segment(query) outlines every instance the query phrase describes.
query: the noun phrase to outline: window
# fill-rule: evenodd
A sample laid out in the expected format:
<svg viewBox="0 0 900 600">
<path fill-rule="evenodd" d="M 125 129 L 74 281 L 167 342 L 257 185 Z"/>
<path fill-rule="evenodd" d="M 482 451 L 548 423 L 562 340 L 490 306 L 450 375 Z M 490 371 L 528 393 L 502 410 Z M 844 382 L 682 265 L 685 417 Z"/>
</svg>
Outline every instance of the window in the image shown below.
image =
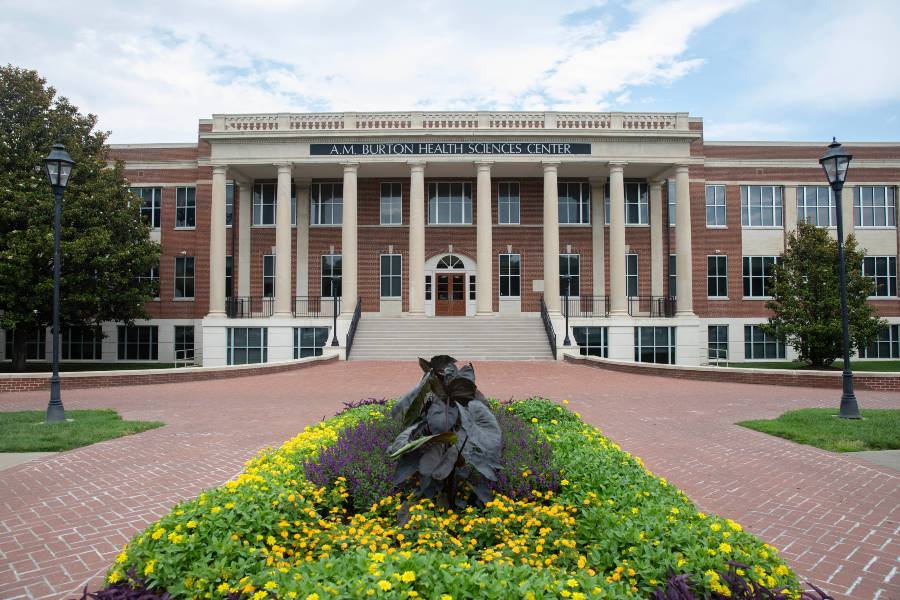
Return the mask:
<svg viewBox="0 0 900 600">
<path fill-rule="evenodd" d="M 782 187 L 776 186 L 743 185 L 741 189 L 742 227 L 782 227 Z"/>
<path fill-rule="evenodd" d="M 575 342 L 579 347 L 580 354 L 584 356 L 591 355 L 606 358 L 608 357 L 608 332 L 607 327 L 573 327 L 572 331 Z"/>
<path fill-rule="evenodd" d="M 726 216 L 725 185 L 706 185 L 706 223 L 707 227 L 726 227 Z"/>
<path fill-rule="evenodd" d="M 797 204 L 798 222 L 805 222 L 821 227 L 831 227 L 836 226 L 835 200 L 829 186 L 798 186 L 797 191 Z"/>
<path fill-rule="evenodd" d="M 676 225 L 676 191 L 675 180 L 669 179 L 666 186 L 667 190 L 668 225 L 671 227 Z"/>
<path fill-rule="evenodd" d="M 25 346 L 25 350 L 26 360 L 46 360 L 46 329 L 39 329 L 26 339 Z M 10 360 L 14 358 L 14 332 L 7 330 L 6 334 L 5 353 L 6 358 Z M 22 332 L 17 335 L 24 335 Z"/>
<path fill-rule="evenodd" d="M 677 294 L 677 258 L 675 254 L 668 254 L 668 261 L 667 284 L 668 286 L 667 295 L 674 298 Z"/>
<path fill-rule="evenodd" d="M 321 285 L 321 293 L 323 297 L 342 296 L 342 255 L 338 254 L 336 255 L 322 255 Z"/>
<path fill-rule="evenodd" d="M 453 255 L 446 255 L 440 259 L 436 266 L 437 269 L 465 269 L 464 264 L 462 260 L 458 257 Z"/>
<path fill-rule="evenodd" d="M 432 298 L 432 275 L 425 275 L 425 300 L 429 302 Z"/>
<path fill-rule="evenodd" d="M 190 299 L 194 298 L 194 257 L 175 257 L 174 298 Z"/>
<path fill-rule="evenodd" d="M 274 225 L 276 216 L 276 183 L 258 183 L 253 186 L 252 205 L 252 225 Z"/>
<path fill-rule="evenodd" d="M 874 283 L 874 289 L 871 297 L 897 297 L 897 283 L 896 260 L 896 256 L 868 256 L 863 258 L 863 275 L 872 279 Z"/>
<path fill-rule="evenodd" d="M 323 352 L 323 348 L 326 344 L 329 336 L 329 327 L 298 327 L 294 329 L 294 359 L 316 356 L 321 356 Z"/>
<path fill-rule="evenodd" d="M 610 225 L 610 212 L 611 208 L 610 195 L 610 185 L 608 180 L 604 188 L 604 223 L 606 226 Z"/>
<path fill-rule="evenodd" d="M 647 187 L 645 183 L 627 182 L 625 185 L 625 221 L 626 225 L 645 225 L 649 224 L 649 209 Z"/>
<path fill-rule="evenodd" d="M 638 255 L 634 253 L 630 253 L 625 256 L 626 262 L 626 295 L 629 297 L 637 297 L 639 293 Z"/>
<path fill-rule="evenodd" d="M 225 288 L 225 294 L 227 298 L 234 297 L 233 288 L 233 257 L 229 255 L 230 256 L 226 256 Z"/>
<path fill-rule="evenodd" d="M 143 218 L 145 219 L 152 229 L 159 229 L 160 225 L 162 188 L 154 188 L 146 187 L 144 188 L 132 188 L 131 192 L 135 194 L 141 198 L 141 207 L 140 211 Z"/>
<path fill-rule="evenodd" d="M 520 187 L 518 182 L 503 182 L 498 184 L 498 224 L 520 224 Z"/>
<path fill-rule="evenodd" d="M 894 188 L 890 186 L 856 186 L 854 193 L 854 224 L 859 227 L 895 227 L 895 197 Z"/>
<path fill-rule="evenodd" d="M 137 277 L 138 282 L 149 281 L 151 286 L 151 294 L 154 299 L 159 300 L 159 267 L 155 266 L 150 269 L 147 275 Z"/>
<path fill-rule="evenodd" d="M 316 225 L 341 225 L 343 213 L 343 183 L 316 183 L 311 186 L 311 224 Z"/>
<path fill-rule="evenodd" d="M 585 182 L 558 182 L 558 191 L 559 224 L 590 224 L 590 185 Z"/>
<path fill-rule="evenodd" d="M 402 224 L 402 184 L 397 182 L 382 182 L 380 186 L 380 225 L 398 225 Z"/>
<path fill-rule="evenodd" d="M 232 226 L 234 213 L 234 193 L 235 185 L 232 181 L 226 184 L 226 227 Z"/>
<path fill-rule="evenodd" d="M 708 297 L 713 298 L 724 298 L 728 296 L 727 285 L 727 257 L 722 255 L 707 256 L 708 264 L 708 270 L 707 274 L 708 282 Z"/>
<path fill-rule="evenodd" d="M 750 257 L 744 256 L 742 262 L 743 284 L 743 296 L 749 298 L 766 298 L 771 296 L 772 279 L 774 272 L 774 266 L 780 262 L 780 257 L 774 256 L 758 256 Z"/>
<path fill-rule="evenodd" d="M 62 329 L 61 344 L 61 356 L 62 360 L 100 360 L 102 357 L 102 334 L 98 327 L 68 327 Z"/>
<path fill-rule="evenodd" d="M 728 325 L 708 325 L 708 359 L 715 361 L 728 361 Z"/>
<path fill-rule="evenodd" d="M 473 275 L 469 275 L 469 301 L 476 301 L 476 275 L 472 274 Z"/>
<path fill-rule="evenodd" d="M 749 360 L 764 359 L 781 359 L 785 358 L 785 346 L 783 342 L 772 336 L 764 332 L 760 327 L 753 325 L 746 325 L 744 328 L 745 350 L 745 359 Z"/>
<path fill-rule="evenodd" d="M 233 365 L 267 363 L 267 327 L 235 327 L 227 329 L 227 365 Z"/>
<path fill-rule="evenodd" d="M 176 219 L 175 228 L 195 228 L 196 224 L 196 189 L 193 187 L 178 187 L 176 190 Z"/>
<path fill-rule="evenodd" d="M 502 298 L 516 298 L 520 296 L 521 258 L 519 254 L 499 254 L 499 296 Z"/>
<path fill-rule="evenodd" d="M 560 288 L 560 296 L 579 296 L 580 286 L 580 255 L 576 254 L 561 254 L 559 258 Z"/>
<path fill-rule="evenodd" d="M 174 347 L 176 361 L 192 361 L 194 358 L 194 326 L 178 326 L 176 325 L 174 329 L 175 336 Z"/>
<path fill-rule="evenodd" d="M 651 327 L 634 327 L 634 345 L 635 349 L 634 360 L 637 362 L 671 364 L 675 364 L 675 327 Z"/>
<path fill-rule="evenodd" d="M 382 254 L 380 257 L 380 293 L 382 298 L 401 298 L 402 267 L 402 258 L 400 254 Z"/>
<path fill-rule="evenodd" d="M 158 360 L 158 326 L 127 326 L 119 325 L 118 330 L 118 360 Z"/>
<path fill-rule="evenodd" d="M 270 298 L 274 297 L 275 293 L 275 263 L 276 257 L 273 255 L 263 255 L 263 297 Z"/>
<path fill-rule="evenodd" d="M 895 359 L 900 358 L 900 325 L 890 325 L 879 331 L 877 338 L 872 341 L 867 347 L 861 349 L 860 354 L 860 358 L 891 358 Z"/>
<path fill-rule="evenodd" d="M 429 184 L 429 224 L 472 224 L 472 201 L 471 184 L 467 182 L 441 182 Z"/>
</svg>

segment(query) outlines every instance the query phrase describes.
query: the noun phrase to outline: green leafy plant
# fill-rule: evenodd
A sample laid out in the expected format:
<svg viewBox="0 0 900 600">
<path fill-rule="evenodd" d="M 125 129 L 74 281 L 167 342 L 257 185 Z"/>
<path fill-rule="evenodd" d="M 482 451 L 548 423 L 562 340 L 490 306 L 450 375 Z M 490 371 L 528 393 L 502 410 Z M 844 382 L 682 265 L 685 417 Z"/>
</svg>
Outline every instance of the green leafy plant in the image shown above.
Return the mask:
<svg viewBox="0 0 900 600">
<path fill-rule="evenodd" d="M 397 485 L 417 476 L 420 496 L 436 500 L 440 505 L 464 507 L 469 502 L 470 492 L 482 503 L 489 501 L 493 494 L 485 481 L 497 481 L 502 442 L 499 424 L 476 385 L 474 369 L 471 364 L 459 368 L 452 357 L 440 354 L 429 361 L 420 358 L 419 362 L 424 373 L 419 383 L 392 407 L 392 416 L 401 421 L 404 428 L 388 448 L 391 458 L 398 459 L 394 479 Z"/>
</svg>

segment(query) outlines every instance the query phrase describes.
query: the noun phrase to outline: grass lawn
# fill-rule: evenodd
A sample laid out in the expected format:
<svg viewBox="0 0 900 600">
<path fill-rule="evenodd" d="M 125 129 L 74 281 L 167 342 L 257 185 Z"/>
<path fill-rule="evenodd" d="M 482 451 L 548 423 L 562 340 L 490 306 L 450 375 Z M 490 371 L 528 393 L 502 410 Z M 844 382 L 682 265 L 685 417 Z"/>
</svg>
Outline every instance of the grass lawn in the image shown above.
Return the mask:
<svg viewBox="0 0 900 600">
<path fill-rule="evenodd" d="M 790 411 L 773 420 L 756 420 L 739 422 L 738 425 L 808 445 L 835 452 L 848 452 L 870 450 L 900 449 L 900 409 L 865 409 L 860 411 L 863 419 L 859 420 L 841 419 L 835 416 L 838 408 L 811 408 Z"/>
<path fill-rule="evenodd" d="M 851 366 L 853 371 L 868 372 L 895 372 L 900 371 L 900 360 L 869 360 L 851 361 Z M 728 367 L 743 368 L 778 369 L 805 369 L 809 367 L 796 361 L 783 362 L 775 361 L 753 361 L 751 362 L 732 362 L 727 364 Z M 842 361 L 836 361 L 832 366 L 830 370 L 842 370 L 843 366 Z"/>
<path fill-rule="evenodd" d="M 78 363 L 60 363 L 60 372 L 75 371 L 95 371 L 118 370 L 161 369 L 174 368 L 174 363 L 150 362 L 136 362 L 132 363 L 124 362 L 101 362 Z M 26 372 L 51 372 L 51 363 L 48 361 L 33 362 L 29 360 L 26 364 Z M 11 361 L 0 361 L 0 373 L 13 373 Z"/>
<path fill-rule="evenodd" d="M 18 452 L 63 451 L 160 427 L 164 423 L 156 421 L 123 421 L 116 411 L 109 409 L 98 410 L 76 410 L 66 411 L 66 417 L 74 421 L 50 424 L 44 423 L 45 412 L 39 411 L 0 412 L 0 452 Z"/>
</svg>

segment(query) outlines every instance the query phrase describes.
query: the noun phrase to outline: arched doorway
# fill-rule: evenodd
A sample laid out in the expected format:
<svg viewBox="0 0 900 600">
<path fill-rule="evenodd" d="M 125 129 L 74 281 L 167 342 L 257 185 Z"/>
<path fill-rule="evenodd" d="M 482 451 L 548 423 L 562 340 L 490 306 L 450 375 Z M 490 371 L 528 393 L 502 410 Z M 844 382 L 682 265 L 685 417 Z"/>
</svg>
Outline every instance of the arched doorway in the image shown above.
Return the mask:
<svg viewBox="0 0 900 600">
<path fill-rule="evenodd" d="M 475 281 L 475 263 L 467 257 L 456 253 L 448 253 L 434 256 L 426 262 L 426 313 L 435 316 L 466 316 L 474 313 Z"/>
</svg>

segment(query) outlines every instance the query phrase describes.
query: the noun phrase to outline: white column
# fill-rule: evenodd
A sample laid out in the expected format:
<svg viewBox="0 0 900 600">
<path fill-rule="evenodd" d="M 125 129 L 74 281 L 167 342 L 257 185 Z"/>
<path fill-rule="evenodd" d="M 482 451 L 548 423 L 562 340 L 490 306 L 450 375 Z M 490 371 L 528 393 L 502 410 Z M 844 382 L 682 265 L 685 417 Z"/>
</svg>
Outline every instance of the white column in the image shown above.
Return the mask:
<svg viewBox="0 0 900 600">
<path fill-rule="evenodd" d="M 616 162 L 609 164 L 610 178 L 610 204 L 609 249 L 610 263 L 609 273 L 610 283 L 610 314 L 621 316 L 627 314 L 625 260 L 625 220 L 624 163 Z"/>
<path fill-rule="evenodd" d="M 424 287 L 425 239 L 425 197 L 424 180 L 425 162 L 421 161 L 409 162 L 410 172 L 409 247 L 409 281 L 408 285 L 409 301 L 409 313 L 413 315 L 424 315 Z"/>
<path fill-rule="evenodd" d="M 276 219 L 275 298 L 274 309 L 274 317 L 290 317 L 292 313 L 291 300 L 291 219 L 291 186 L 292 164 L 277 164 Z"/>
<path fill-rule="evenodd" d="M 476 216 L 477 226 L 476 258 L 477 262 L 476 281 L 476 315 L 492 315 L 493 278 L 492 217 L 491 161 L 480 161 L 475 164 L 477 168 L 477 183 L 476 190 L 477 212 Z"/>
<path fill-rule="evenodd" d="M 601 177 L 590 178 L 591 188 L 592 243 L 593 285 L 592 296 L 605 296 L 605 200 L 605 178 Z"/>
<path fill-rule="evenodd" d="M 310 196 L 310 179 L 298 179 L 296 183 L 297 246 L 296 283 L 296 296 L 309 296 L 309 256 Z"/>
<path fill-rule="evenodd" d="M 559 238 L 558 188 L 557 183 L 559 162 L 543 162 L 543 169 L 544 175 L 543 188 L 544 205 L 543 210 L 543 246 L 544 298 L 548 312 L 560 315 L 559 258 L 560 251 Z"/>
<path fill-rule="evenodd" d="M 238 276 L 237 296 L 246 297 L 250 295 L 250 276 L 251 268 L 250 264 L 251 248 L 252 195 L 252 184 L 250 180 L 238 180 L 239 192 L 238 229 L 238 244 L 239 248 L 237 260 L 233 259 L 233 267 L 236 263 Z"/>
<path fill-rule="evenodd" d="M 663 180 L 652 180 L 649 187 L 650 219 L 651 287 L 651 296 L 659 297 L 664 295 L 664 269 L 668 262 L 668 257 L 663 257 L 663 242 L 662 190 Z"/>
<path fill-rule="evenodd" d="M 220 317 L 225 317 L 225 280 L 226 246 L 225 242 L 226 228 L 226 178 L 227 168 L 223 166 L 214 166 L 212 176 L 212 198 L 210 214 L 209 305 L 209 316 Z"/>
<path fill-rule="evenodd" d="M 676 281 L 677 298 L 676 315 L 693 315 L 693 304 L 692 299 L 693 289 L 692 266 L 691 223 L 691 214 L 689 180 L 689 171 L 687 165 L 678 165 L 676 169 L 675 187 L 676 187 Z"/>
<path fill-rule="evenodd" d="M 358 271 L 357 240 L 357 181 L 358 163 L 344 163 L 343 168 L 343 212 L 342 235 L 342 300 L 341 313 L 350 315 L 354 312 L 357 301 L 357 275 Z"/>
</svg>

